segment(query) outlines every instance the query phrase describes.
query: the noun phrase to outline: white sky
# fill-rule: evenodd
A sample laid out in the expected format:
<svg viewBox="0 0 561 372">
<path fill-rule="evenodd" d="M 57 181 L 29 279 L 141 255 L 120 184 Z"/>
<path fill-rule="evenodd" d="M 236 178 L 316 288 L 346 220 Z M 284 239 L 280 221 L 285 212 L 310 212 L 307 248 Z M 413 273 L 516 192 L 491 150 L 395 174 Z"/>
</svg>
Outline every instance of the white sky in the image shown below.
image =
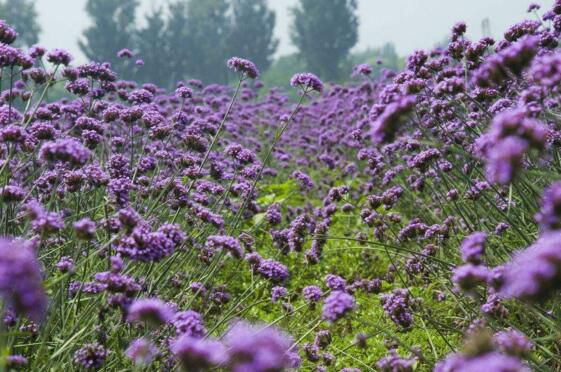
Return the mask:
<svg viewBox="0 0 561 372">
<path fill-rule="evenodd" d="M 446 36 L 450 28 L 456 21 L 463 20 L 468 24 L 468 33 L 470 37 L 476 38 L 481 36 L 481 21 L 488 16 L 491 22 L 491 29 L 493 36 L 500 37 L 505 29 L 511 24 L 527 17 L 526 9 L 531 0 L 358 0 L 359 5 L 358 12 L 360 21 L 358 49 L 378 46 L 386 42 L 393 42 L 400 54 L 405 55 L 416 49 L 430 48 Z M 77 41 L 90 22 L 84 9 L 86 0 L 36 0 L 39 14 L 39 20 L 43 30 L 40 43 L 49 48 L 58 47 L 68 49 L 80 63 L 85 61 L 78 47 Z M 276 35 L 280 40 L 278 55 L 288 54 L 294 51 L 289 38 L 290 17 L 288 7 L 293 6 L 299 0 L 268 0 L 270 5 L 277 13 Z M 167 3 L 172 0 L 140 0 L 142 14 L 154 7 Z M 533 0 L 542 6 L 542 11 L 552 6 L 554 0 Z"/>
</svg>

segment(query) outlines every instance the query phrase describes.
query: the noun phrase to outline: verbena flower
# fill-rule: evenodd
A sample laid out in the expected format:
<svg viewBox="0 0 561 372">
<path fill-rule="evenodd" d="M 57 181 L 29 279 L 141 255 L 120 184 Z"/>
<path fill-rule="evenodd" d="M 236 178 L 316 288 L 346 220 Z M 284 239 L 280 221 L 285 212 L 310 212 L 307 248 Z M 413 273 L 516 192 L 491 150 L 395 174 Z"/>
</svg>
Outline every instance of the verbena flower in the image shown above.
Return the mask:
<svg viewBox="0 0 561 372">
<path fill-rule="evenodd" d="M 34 252 L 30 247 L 23 244 L 23 242 L 14 241 L 3 238 L 0 242 L 0 294 L 6 306 L 11 309 L 18 315 L 23 315 L 37 322 L 43 320 L 46 314 L 48 300 L 42 285 L 42 272 Z"/>
<path fill-rule="evenodd" d="M 311 73 L 298 73 L 293 76 L 290 81 L 291 86 L 296 87 L 300 87 L 306 92 L 312 91 L 316 91 L 320 93 L 322 92 L 324 87 L 322 81 L 315 75 Z"/>
<path fill-rule="evenodd" d="M 324 304 L 322 310 L 322 318 L 331 322 L 334 322 L 341 318 L 346 314 L 351 311 L 355 308 L 355 300 L 353 296 L 345 292 L 341 291 L 334 291 L 325 299 Z"/>
<path fill-rule="evenodd" d="M 255 79 L 259 74 L 258 70 L 254 63 L 246 59 L 241 58 L 237 57 L 231 57 L 227 62 L 227 67 L 235 71 L 240 72 L 245 76 Z"/>
</svg>

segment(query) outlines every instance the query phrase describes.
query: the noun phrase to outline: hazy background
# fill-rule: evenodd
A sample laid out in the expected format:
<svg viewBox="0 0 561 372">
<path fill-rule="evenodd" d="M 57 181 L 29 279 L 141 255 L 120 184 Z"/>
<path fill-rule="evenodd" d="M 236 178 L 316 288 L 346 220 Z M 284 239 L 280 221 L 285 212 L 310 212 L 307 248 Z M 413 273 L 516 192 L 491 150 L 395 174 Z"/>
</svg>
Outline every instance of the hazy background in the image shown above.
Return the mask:
<svg viewBox="0 0 561 372">
<path fill-rule="evenodd" d="M 467 38 L 475 41 L 484 36 L 491 36 L 500 41 L 507 27 L 526 19 L 536 19 L 550 9 L 555 0 L 534 1 L 542 7 L 537 14 L 526 13 L 531 0 L 231 0 L 0 0 L 0 18 L 8 21 L 21 34 L 15 45 L 26 48 L 37 43 L 49 49 L 62 48 L 72 52 L 74 65 L 91 61 L 108 62 L 121 79 L 154 84 L 171 90 L 180 81 L 199 78 L 205 84 L 213 83 L 228 84 L 237 81 L 237 75 L 226 68 L 225 61 L 232 56 L 247 58 L 256 63 L 261 72 L 260 78 L 266 87 L 285 87 L 295 72 L 311 71 L 327 82 L 342 82 L 348 80 L 355 65 L 365 63 L 373 66 L 372 76 L 376 76 L 386 69 L 397 71 L 403 68 L 407 55 L 416 49 L 431 49 L 437 46 L 445 48 L 450 40 L 451 28 L 458 21 L 465 21 L 468 27 Z M 128 47 L 135 55 L 131 58 L 118 58 L 118 51 Z"/>
<path fill-rule="evenodd" d="M 468 36 L 475 38 L 481 37 L 481 23 L 486 17 L 490 20 L 492 36 L 499 37 L 509 25 L 526 17 L 526 9 L 531 1 L 527 0 L 358 0 L 359 36 L 355 50 L 379 46 L 387 42 L 393 43 L 400 55 L 405 55 L 415 49 L 430 48 L 446 36 L 450 28 L 456 21 L 463 20 L 468 24 Z M 37 0 L 37 8 L 39 15 L 39 22 L 43 30 L 40 39 L 41 44 L 50 47 L 64 47 L 73 53 L 77 60 L 84 62 L 85 58 L 78 47 L 77 40 L 90 22 L 85 10 L 86 0 Z M 289 36 L 290 16 L 288 8 L 296 4 L 298 0 L 268 0 L 269 6 L 276 11 L 277 19 L 275 34 L 280 41 L 277 56 L 290 54 L 296 50 L 291 44 Z M 140 0 L 141 13 L 151 10 L 155 6 L 168 4 L 170 0 Z M 534 2 L 541 5 L 545 9 L 550 7 L 555 0 L 539 0 Z M 137 17 L 142 22 L 141 14 Z"/>
</svg>

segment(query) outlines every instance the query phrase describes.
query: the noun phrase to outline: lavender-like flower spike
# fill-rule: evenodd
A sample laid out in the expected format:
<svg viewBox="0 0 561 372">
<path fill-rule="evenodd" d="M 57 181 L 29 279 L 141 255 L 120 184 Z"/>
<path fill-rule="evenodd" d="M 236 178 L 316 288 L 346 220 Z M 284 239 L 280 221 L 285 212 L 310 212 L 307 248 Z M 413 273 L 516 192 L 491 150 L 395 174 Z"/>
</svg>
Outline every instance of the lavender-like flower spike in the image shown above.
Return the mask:
<svg viewBox="0 0 561 372">
<path fill-rule="evenodd" d="M 173 317 L 173 310 L 169 305 L 156 298 L 149 298 L 147 299 L 141 299 L 137 300 L 129 307 L 128 311 L 127 320 L 134 323 L 143 322 L 153 325 L 159 325 L 169 323 Z"/>
<path fill-rule="evenodd" d="M 322 310 L 322 318 L 331 322 L 334 322 L 343 317 L 347 313 L 354 309 L 355 305 L 355 300 L 353 296 L 345 292 L 341 291 L 334 291 L 326 298 Z"/>
<path fill-rule="evenodd" d="M 485 251 L 485 243 L 487 239 L 487 234 L 483 232 L 476 232 L 468 236 L 462 241 L 460 249 L 463 261 L 471 263 L 478 264 L 482 262 L 482 257 Z"/>
<path fill-rule="evenodd" d="M 315 75 L 311 73 L 298 73 L 293 76 L 290 81 L 290 85 L 294 87 L 298 87 L 302 88 L 305 92 L 314 91 L 321 93 L 324 87 L 322 81 Z"/>
<path fill-rule="evenodd" d="M 536 219 L 540 226 L 544 230 L 556 230 L 561 228 L 561 182 L 556 182 L 544 190 L 540 212 L 536 215 Z"/>
<path fill-rule="evenodd" d="M 506 265 L 504 269 L 504 283 L 501 288 L 501 292 L 504 296 L 517 298 L 523 300 L 538 302 L 548 299 L 555 291 L 561 289 L 561 251 L 559 248 L 561 244 L 561 232 L 557 231 L 552 231 L 545 234 L 541 237 L 531 246 L 515 254 L 511 262 Z"/>
<path fill-rule="evenodd" d="M 41 269 L 35 255 L 34 251 L 29 247 L 20 242 L 13 241 L 3 238 L 0 242 L 0 295 L 8 308 L 12 309 L 18 315 L 24 315 L 34 321 L 38 322 L 42 320 L 46 314 L 48 300 L 43 288 Z"/>
<path fill-rule="evenodd" d="M 229 360 L 229 367 L 233 371 L 252 371 L 256 372 L 279 371 L 295 367 L 294 362 L 294 354 L 296 350 L 292 347 L 294 342 L 290 337 L 274 327 L 263 325 L 253 325 L 243 321 L 236 321 L 224 335 L 224 343 L 227 347 Z"/>
<path fill-rule="evenodd" d="M 102 345 L 97 342 L 85 345 L 76 351 L 74 355 L 74 361 L 78 364 L 82 365 L 85 369 L 98 369 L 102 367 L 107 357 L 108 353 L 107 349 Z"/>
<path fill-rule="evenodd" d="M 225 348 L 221 342 L 210 339 L 195 338 L 185 334 L 174 340 L 170 347 L 171 352 L 179 361 L 185 371 L 203 371 L 213 367 L 217 367 L 226 363 L 228 359 Z"/>
<path fill-rule="evenodd" d="M 156 346 L 148 340 L 144 338 L 134 339 L 125 351 L 125 355 L 130 359 L 136 364 L 146 366 L 150 364 L 158 354 L 158 350 Z"/>
<path fill-rule="evenodd" d="M 249 60 L 237 57 L 231 57 L 227 62 L 227 66 L 231 69 L 238 72 L 242 73 L 243 75 L 253 79 L 258 78 L 259 72 L 255 64 Z"/>
</svg>

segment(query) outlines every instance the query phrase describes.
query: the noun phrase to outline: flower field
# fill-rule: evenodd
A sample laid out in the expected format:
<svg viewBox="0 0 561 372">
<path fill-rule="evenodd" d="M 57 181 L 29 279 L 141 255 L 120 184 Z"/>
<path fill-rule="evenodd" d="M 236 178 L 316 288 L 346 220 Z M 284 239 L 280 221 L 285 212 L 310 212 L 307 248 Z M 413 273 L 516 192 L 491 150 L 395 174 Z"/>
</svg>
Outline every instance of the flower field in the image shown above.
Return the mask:
<svg viewBox="0 0 561 372">
<path fill-rule="evenodd" d="M 462 21 L 452 28 L 448 46 L 410 54 L 403 71 L 386 70 L 374 77 L 372 65 L 358 64 L 345 84 L 326 83 L 313 73 L 297 73 L 290 82 L 293 92 L 263 88 L 258 66 L 245 58 L 231 57 L 223 67 L 238 77 L 235 85 L 206 84 L 198 80 L 179 82 L 175 91 L 122 79 L 104 61 L 76 64 L 65 49 L 16 48 L 17 32 L 5 22 L 0 22 L 0 295 L 2 307 L 0 364 L 4 370 L 45 371 L 232 371 L 236 372 L 315 371 L 459 371 L 561 371 L 561 93 L 561 0 L 551 10 L 530 6 L 527 20 L 511 26 L 500 39 L 468 40 Z M 125 48 L 118 55 L 124 61 L 138 58 Z M 51 99 L 54 90 L 64 90 L 64 98 Z"/>
</svg>

